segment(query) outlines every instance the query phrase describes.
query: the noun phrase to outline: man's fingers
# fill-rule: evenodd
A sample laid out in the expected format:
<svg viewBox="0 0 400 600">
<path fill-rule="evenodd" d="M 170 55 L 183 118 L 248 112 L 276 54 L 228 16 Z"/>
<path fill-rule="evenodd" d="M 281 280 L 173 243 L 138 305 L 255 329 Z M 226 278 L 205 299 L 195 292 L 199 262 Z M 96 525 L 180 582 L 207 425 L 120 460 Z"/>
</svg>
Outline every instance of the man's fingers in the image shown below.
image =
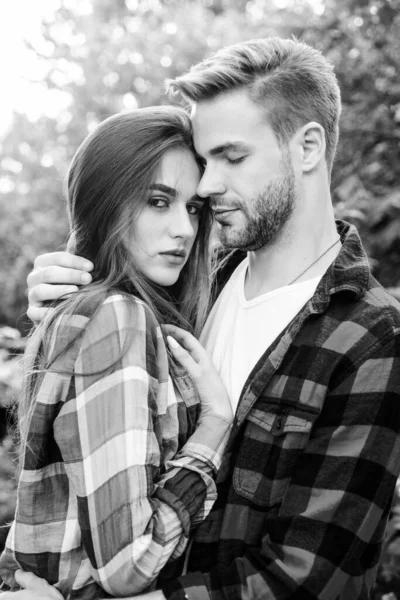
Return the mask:
<svg viewBox="0 0 400 600">
<path fill-rule="evenodd" d="M 92 278 L 89 272 L 53 265 L 49 266 L 37 267 L 28 275 L 27 280 L 28 286 L 30 289 L 37 285 L 42 283 L 55 284 L 80 285 L 90 283 Z"/>
<path fill-rule="evenodd" d="M 77 292 L 79 288 L 73 285 L 57 285 L 41 283 L 42 284 L 35 285 L 28 293 L 29 306 L 27 312 L 28 318 L 34 322 L 40 322 L 51 309 L 51 308 L 43 306 L 44 301 L 45 302 L 59 299 L 69 294 Z"/>
<path fill-rule="evenodd" d="M 40 305 L 43 302 L 49 301 L 56 300 L 70 293 L 76 292 L 80 289 L 76 286 L 72 285 L 61 285 L 47 284 L 44 283 L 37 285 L 28 292 L 28 298 L 30 306 Z"/>
<path fill-rule="evenodd" d="M 35 323 L 37 322 L 41 322 L 44 318 L 46 315 L 50 314 L 50 312 L 54 311 L 54 309 L 50 307 L 49 308 L 43 307 L 34 306 L 30 306 L 27 311 L 27 315 L 29 319 Z"/>
<path fill-rule="evenodd" d="M 93 269 L 93 263 L 78 256 L 65 252 L 56 252 L 40 255 L 35 259 L 33 271 L 29 274 L 27 280 L 29 289 L 31 289 L 42 283 L 49 284 L 80 285 L 90 283 L 92 278 L 89 272 Z"/>
<path fill-rule="evenodd" d="M 39 255 L 34 262 L 34 268 L 41 268 L 49 266 L 57 266 L 84 271 L 89 271 L 93 270 L 93 263 L 88 260 L 70 253 L 65 251 L 61 252 L 56 252 Z"/>
</svg>

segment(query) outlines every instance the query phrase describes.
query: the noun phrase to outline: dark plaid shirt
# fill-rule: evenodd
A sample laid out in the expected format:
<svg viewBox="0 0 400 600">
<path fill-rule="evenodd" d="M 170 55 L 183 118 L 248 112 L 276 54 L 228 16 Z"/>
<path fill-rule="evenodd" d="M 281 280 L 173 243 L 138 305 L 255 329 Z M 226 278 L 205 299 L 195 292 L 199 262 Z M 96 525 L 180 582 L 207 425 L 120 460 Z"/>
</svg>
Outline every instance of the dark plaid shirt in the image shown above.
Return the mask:
<svg viewBox="0 0 400 600">
<path fill-rule="evenodd" d="M 314 295 L 257 363 L 243 387 L 225 461 L 220 471 L 218 500 L 207 519 L 198 527 L 191 550 L 188 573 L 160 586 L 169 600 L 287 600 L 368 600 L 374 582 L 385 528 L 400 467 L 400 306 L 371 276 L 368 261 L 355 228 L 343 222 L 337 222 L 343 245 L 337 258 L 321 280 Z"/>
</svg>

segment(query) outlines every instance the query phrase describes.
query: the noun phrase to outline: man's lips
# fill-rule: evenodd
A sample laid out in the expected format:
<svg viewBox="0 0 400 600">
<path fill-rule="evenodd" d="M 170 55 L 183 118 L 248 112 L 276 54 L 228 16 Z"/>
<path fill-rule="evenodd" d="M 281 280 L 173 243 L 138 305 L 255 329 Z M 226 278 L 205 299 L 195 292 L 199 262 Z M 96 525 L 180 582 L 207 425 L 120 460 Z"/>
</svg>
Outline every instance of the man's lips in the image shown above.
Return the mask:
<svg viewBox="0 0 400 600">
<path fill-rule="evenodd" d="M 216 215 L 224 213 L 233 212 L 239 209 L 236 207 L 229 207 L 219 206 L 217 207 L 212 207 L 212 210 Z"/>
<path fill-rule="evenodd" d="M 213 213 L 215 218 L 217 222 L 221 222 L 223 223 L 225 219 L 229 219 L 230 215 L 238 210 L 238 208 L 236 207 L 215 207 L 217 208 L 212 208 Z"/>
</svg>

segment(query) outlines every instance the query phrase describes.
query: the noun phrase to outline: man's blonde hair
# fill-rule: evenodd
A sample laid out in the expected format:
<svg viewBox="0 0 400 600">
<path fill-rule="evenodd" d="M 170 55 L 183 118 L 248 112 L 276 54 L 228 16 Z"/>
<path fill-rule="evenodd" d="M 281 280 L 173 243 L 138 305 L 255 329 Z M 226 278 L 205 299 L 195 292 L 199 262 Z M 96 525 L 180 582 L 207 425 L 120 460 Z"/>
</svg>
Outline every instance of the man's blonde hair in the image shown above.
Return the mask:
<svg viewBox="0 0 400 600">
<path fill-rule="evenodd" d="M 212 99 L 225 92 L 237 89 L 246 89 L 253 102 L 265 110 L 266 118 L 281 145 L 286 145 L 297 129 L 309 122 L 316 121 L 324 128 L 326 139 L 326 159 L 329 172 L 331 171 L 339 135 L 339 119 L 341 111 L 340 92 L 333 67 L 319 51 L 294 39 L 284 39 L 275 37 L 248 41 L 226 47 L 191 68 L 189 72 L 175 79 L 166 81 L 167 91 L 174 96 L 179 93 L 190 103 L 200 102 Z"/>
</svg>

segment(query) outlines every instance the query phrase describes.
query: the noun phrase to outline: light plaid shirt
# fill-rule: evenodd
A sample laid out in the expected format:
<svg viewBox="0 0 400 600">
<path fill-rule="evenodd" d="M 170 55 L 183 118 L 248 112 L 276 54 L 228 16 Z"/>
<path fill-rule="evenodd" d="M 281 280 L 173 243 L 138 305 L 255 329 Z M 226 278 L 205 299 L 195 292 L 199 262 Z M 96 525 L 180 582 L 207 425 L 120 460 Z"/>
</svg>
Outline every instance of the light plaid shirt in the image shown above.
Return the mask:
<svg viewBox="0 0 400 600">
<path fill-rule="evenodd" d="M 32 572 L 54 584 L 67 599 L 90 599 L 108 594 L 116 596 L 133 595 L 149 586 L 170 557 L 176 558 L 185 551 L 190 529 L 207 515 L 216 497 L 214 478 L 225 445 L 221 437 L 221 429 L 210 416 L 195 430 L 199 409 L 199 399 L 189 376 L 169 360 L 159 326 L 150 310 L 139 300 L 115 294 L 109 296 L 92 315 L 78 315 L 62 318 L 63 335 L 56 338 L 54 355 L 79 333 L 79 337 L 51 366 L 42 379 L 36 398 L 18 489 L 16 513 L 0 563 L 0 574 L 6 583 L 13 586 L 13 573 L 18 567 Z M 169 367 L 174 371 L 174 385 L 169 374 Z"/>
</svg>

